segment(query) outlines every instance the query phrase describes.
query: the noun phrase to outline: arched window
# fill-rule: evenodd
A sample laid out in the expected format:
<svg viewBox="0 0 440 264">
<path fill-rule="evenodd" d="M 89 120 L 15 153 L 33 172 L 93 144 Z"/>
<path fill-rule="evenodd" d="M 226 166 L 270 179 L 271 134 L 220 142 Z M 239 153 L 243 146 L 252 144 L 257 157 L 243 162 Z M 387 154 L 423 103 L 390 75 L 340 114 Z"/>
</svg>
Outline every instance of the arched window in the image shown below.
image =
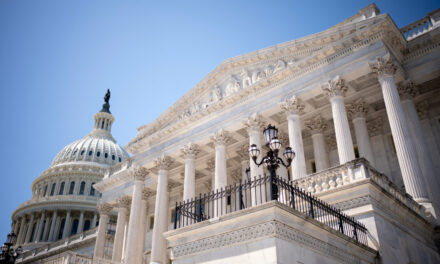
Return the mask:
<svg viewBox="0 0 440 264">
<path fill-rule="evenodd" d="M 108 158 L 108 153 L 105 153 L 104 156 L 106 158 Z"/>
<path fill-rule="evenodd" d="M 99 151 L 97 152 L 96 153 L 97 157 L 100 157 L 100 151 Z"/>
<path fill-rule="evenodd" d="M 73 235 L 77 233 L 78 229 L 78 225 L 79 223 L 78 219 L 75 219 L 73 222 L 71 231 L 71 235 Z"/>
<path fill-rule="evenodd" d="M 89 195 L 92 196 L 96 195 L 95 194 L 95 190 L 93 186 L 95 184 L 94 181 L 91 185 L 90 191 Z"/>
<path fill-rule="evenodd" d="M 44 197 L 45 197 L 47 193 L 48 185 L 45 185 L 43 196 Z"/>
<path fill-rule="evenodd" d="M 59 195 L 63 195 L 64 191 L 65 182 L 62 182 L 60 186 Z"/>
<path fill-rule="evenodd" d="M 118 158 L 119 162 L 123 161 L 122 160 L 121 157 Z"/>
<path fill-rule="evenodd" d="M 86 183 L 83 181 L 82 180 L 80 187 L 79 195 L 83 195 L 84 194 L 85 186 Z"/>
<path fill-rule="evenodd" d="M 90 220 L 86 220 L 84 224 L 83 232 L 84 231 L 86 231 L 90 229 Z"/>
<path fill-rule="evenodd" d="M 112 155 L 112 160 L 115 160 L 115 155 Z"/>
<path fill-rule="evenodd" d="M 63 235 L 64 227 L 65 223 L 65 219 L 62 219 L 60 227 L 60 230 L 58 235 L 58 239 L 61 239 Z"/>
<path fill-rule="evenodd" d="M 89 156 L 91 156 L 93 152 L 91 149 L 89 152 Z"/>
<path fill-rule="evenodd" d="M 53 196 L 55 192 L 56 183 L 53 183 L 51 189 L 50 196 Z"/>
<path fill-rule="evenodd" d="M 73 194 L 75 185 L 75 182 L 72 181 L 70 184 L 69 193 L 69 195 Z"/>
</svg>

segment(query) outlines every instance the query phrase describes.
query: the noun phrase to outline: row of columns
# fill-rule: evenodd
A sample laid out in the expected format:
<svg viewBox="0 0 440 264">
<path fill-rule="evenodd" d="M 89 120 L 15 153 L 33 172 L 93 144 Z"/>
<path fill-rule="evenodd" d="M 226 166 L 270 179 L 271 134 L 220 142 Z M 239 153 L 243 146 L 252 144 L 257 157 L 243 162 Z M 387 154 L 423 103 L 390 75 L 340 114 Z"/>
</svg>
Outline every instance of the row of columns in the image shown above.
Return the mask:
<svg viewBox="0 0 440 264">
<path fill-rule="evenodd" d="M 42 211 L 38 219 L 36 219 L 36 213 L 31 213 L 28 221 L 26 221 L 27 217 L 26 215 L 22 216 L 20 220 L 13 221 L 13 232 L 18 235 L 16 244 L 24 244 L 34 242 L 57 241 L 62 218 L 58 215 L 58 211 L 52 211 L 52 217 L 48 216 L 46 211 Z M 66 215 L 62 239 L 70 236 L 72 226 L 71 211 L 66 211 Z M 83 230 L 85 221 L 84 216 L 85 211 L 80 211 L 80 216 L 78 222 L 78 226 L 77 230 Z M 90 227 L 91 229 L 95 227 L 97 218 L 97 213 L 95 213 Z"/>
</svg>

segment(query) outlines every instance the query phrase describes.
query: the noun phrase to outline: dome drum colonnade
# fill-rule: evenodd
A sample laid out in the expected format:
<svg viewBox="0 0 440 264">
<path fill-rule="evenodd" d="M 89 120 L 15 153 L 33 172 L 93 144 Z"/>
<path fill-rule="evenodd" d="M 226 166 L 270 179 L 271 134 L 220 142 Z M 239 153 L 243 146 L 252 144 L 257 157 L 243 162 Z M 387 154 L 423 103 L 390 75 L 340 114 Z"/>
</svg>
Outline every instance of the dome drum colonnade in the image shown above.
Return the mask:
<svg viewBox="0 0 440 264">
<path fill-rule="evenodd" d="M 432 215 L 436 216 L 425 184 L 423 184 L 424 178 L 414 150 L 413 138 L 409 137 L 407 121 L 403 111 L 394 75 L 398 65 L 387 52 L 386 55 L 368 63 L 370 72 L 374 73 L 381 88 L 392 135 L 395 140 L 396 150 L 404 184 L 406 190 L 416 201 L 425 206 Z M 336 76 L 321 85 L 321 91 L 325 93 L 330 103 L 333 120 L 339 163 L 344 164 L 355 159 L 355 152 L 349 124 L 348 117 L 352 118 L 355 135 L 360 156 L 366 158 L 373 166 L 375 162 L 366 123 L 366 115 L 368 111 L 368 106 L 360 97 L 346 106 L 344 100 L 347 87 L 342 77 Z M 151 263 L 166 263 L 166 241 L 162 234 L 167 231 L 169 204 L 169 197 L 167 188 L 169 169 L 174 159 L 165 154 L 155 160 L 157 172 L 157 189 L 155 209 L 155 222 L 153 233 L 151 255 Z M 300 116 L 303 112 L 304 106 L 298 97 L 294 96 L 280 103 L 281 109 L 285 111 L 288 125 L 288 138 L 290 146 L 296 152 L 297 156 L 291 169 L 291 180 L 299 179 L 306 176 L 306 168 L 302 138 Z M 131 202 L 130 221 L 128 225 L 127 240 L 125 247 L 125 262 L 134 263 L 141 263 L 143 253 L 139 248 L 138 241 L 132 238 L 133 233 L 144 235 L 141 231 L 144 227 L 134 218 L 139 219 L 138 213 L 140 209 L 144 210 L 140 193 L 145 183 L 145 176 L 133 176 L 134 185 Z M 228 131 L 220 129 L 210 137 L 215 150 L 214 180 L 212 186 L 214 190 L 226 187 L 227 181 L 227 169 L 226 165 L 227 155 L 226 147 L 230 139 Z M 305 127 L 311 131 L 317 172 L 330 167 L 323 132 L 327 127 L 326 121 L 319 115 L 304 121 Z M 195 161 L 200 148 L 198 144 L 190 142 L 181 149 L 185 159 L 183 195 L 184 201 L 195 196 Z M 249 133 L 249 145 L 255 144 L 261 149 L 261 142 L 258 134 L 264 124 L 263 117 L 259 114 L 254 114 L 242 122 Z M 103 258 L 103 244 L 104 234 L 98 231 L 98 238 L 95 247 L 95 258 Z M 123 247 L 114 247 L 113 251 L 113 261 L 121 261 Z M 251 175 L 261 175 L 265 172 L 261 168 L 250 166 Z M 145 175 L 149 173 L 143 166 L 140 174 Z M 243 174 L 240 180 L 247 177 L 243 168 Z M 105 204 L 110 212 L 111 205 Z M 410 123 L 418 120 L 409 120 Z M 243 167 L 249 164 L 244 162 Z M 119 239 L 125 236 L 119 235 Z"/>
<path fill-rule="evenodd" d="M 110 106 L 108 102 L 109 92 L 108 97 L 101 111 L 94 115 L 95 124 L 93 129 L 89 135 L 66 146 L 54 159 L 49 169 L 43 172 L 32 184 L 32 199 L 19 206 L 12 215 L 12 231 L 18 235 L 16 244 L 23 244 L 32 247 L 34 242 L 51 242 L 95 228 L 98 222 L 98 213 L 96 206 L 101 194 L 94 189 L 93 185 L 102 180 L 104 174 L 111 165 L 117 164 L 129 157 L 128 153 L 117 144 L 111 133 L 111 126 L 114 121 L 114 117 L 109 111 Z"/>
</svg>

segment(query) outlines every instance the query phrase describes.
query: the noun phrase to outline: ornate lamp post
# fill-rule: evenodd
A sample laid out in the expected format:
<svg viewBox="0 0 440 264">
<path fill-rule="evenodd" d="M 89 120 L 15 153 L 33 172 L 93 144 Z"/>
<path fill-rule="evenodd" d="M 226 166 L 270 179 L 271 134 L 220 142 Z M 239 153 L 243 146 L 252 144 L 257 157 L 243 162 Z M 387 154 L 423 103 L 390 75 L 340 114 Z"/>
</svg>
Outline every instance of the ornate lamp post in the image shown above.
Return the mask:
<svg viewBox="0 0 440 264">
<path fill-rule="evenodd" d="M 16 249 L 12 248 L 12 247 L 16 240 L 17 236 L 13 233 L 9 233 L 7 236 L 7 241 L 1 246 L 0 263 L 1 264 L 8 264 L 15 263 L 15 261 L 20 254 L 22 254 L 23 250 L 22 250 L 21 246 L 17 247 Z"/>
<path fill-rule="evenodd" d="M 280 164 L 287 168 L 290 167 L 292 161 L 295 156 L 294 151 L 290 147 L 286 147 L 283 156 L 287 159 L 287 164 L 280 158 L 278 156 L 279 150 L 281 149 L 282 145 L 278 137 L 278 129 L 270 124 L 264 129 L 263 133 L 266 144 L 270 149 L 265 157 L 263 157 L 261 161 L 257 163 L 257 158 L 261 151 L 255 144 L 252 144 L 249 149 L 249 154 L 257 166 L 263 165 L 266 166 L 270 173 L 270 183 L 271 200 L 278 200 L 278 188 L 274 181 L 276 176 L 276 171 Z"/>
</svg>

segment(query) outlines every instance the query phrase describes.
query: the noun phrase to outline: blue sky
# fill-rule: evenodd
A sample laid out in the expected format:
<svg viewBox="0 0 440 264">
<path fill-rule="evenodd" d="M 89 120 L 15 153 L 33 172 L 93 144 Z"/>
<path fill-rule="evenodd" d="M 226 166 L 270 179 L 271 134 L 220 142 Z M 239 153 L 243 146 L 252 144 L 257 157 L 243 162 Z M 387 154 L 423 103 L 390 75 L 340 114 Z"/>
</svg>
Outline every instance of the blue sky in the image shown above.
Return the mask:
<svg viewBox="0 0 440 264">
<path fill-rule="evenodd" d="M 0 216 L 0 242 L 4 241 L 10 228 L 10 215 L 18 205 L 31 198 L 31 183 L 48 167 L 55 156 L 65 145 L 88 134 L 93 127 L 93 114 L 100 110 L 106 89 L 111 88 L 111 110 L 116 119 L 113 128 L 113 135 L 123 147 L 136 133 L 136 128 L 153 120 L 225 59 L 324 30 L 355 14 L 372 1 L 255 1 L 114 1 L 110 0 L 92 1 L 1 0 L 0 5 L 0 92 L 1 149 L 0 156 L 2 190 L 0 194 L 2 209 Z M 431 0 L 403 1 L 375 1 L 382 13 L 389 13 L 398 26 L 402 27 L 423 17 L 429 12 L 440 7 L 439 2 Z"/>
</svg>

